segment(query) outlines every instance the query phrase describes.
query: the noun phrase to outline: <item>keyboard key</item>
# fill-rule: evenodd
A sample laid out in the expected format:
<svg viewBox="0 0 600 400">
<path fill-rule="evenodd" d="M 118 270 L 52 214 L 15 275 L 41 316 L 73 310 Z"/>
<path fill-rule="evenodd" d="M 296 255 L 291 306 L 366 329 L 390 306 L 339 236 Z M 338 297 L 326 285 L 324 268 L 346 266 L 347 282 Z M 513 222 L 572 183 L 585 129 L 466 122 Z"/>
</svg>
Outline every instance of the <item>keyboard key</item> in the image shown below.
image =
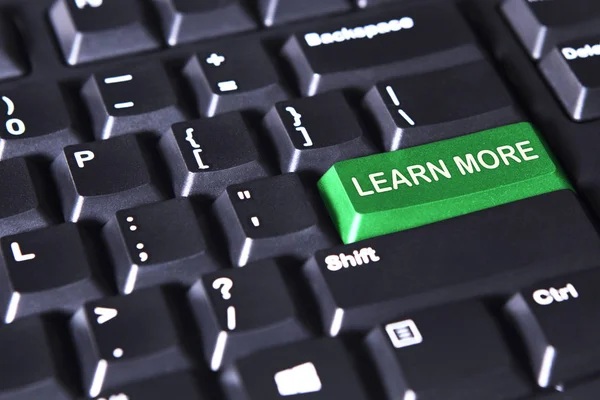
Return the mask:
<svg viewBox="0 0 600 400">
<path fill-rule="evenodd" d="M 105 139 L 122 134 L 149 131 L 159 135 L 168 129 L 173 123 L 185 120 L 186 118 L 179 104 L 168 77 L 163 67 L 157 63 L 145 63 L 147 64 L 115 69 L 95 74 L 86 82 L 82 89 L 82 96 L 88 106 L 93 122 L 93 128 L 97 139 Z"/>
<path fill-rule="evenodd" d="M 313 18 L 333 13 L 339 13 L 351 10 L 351 3 L 347 0 L 330 0 L 326 1 L 318 0 L 305 0 L 301 2 L 294 0 L 259 0 L 257 5 L 263 24 L 268 27 L 297 20 Z"/>
<path fill-rule="evenodd" d="M 14 158 L 0 162 L 0 237 L 24 231 L 45 227 L 55 222 L 55 218 L 49 207 L 45 180 L 38 169 L 30 162 L 22 158 Z"/>
<path fill-rule="evenodd" d="M 393 3 L 397 1 L 398 0 L 355 0 L 358 7 L 363 8 L 371 7 L 385 4 L 386 3 Z"/>
<path fill-rule="evenodd" d="M 162 400 L 176 397 L 177 400 L 209 400 L 199 388 L 196 379 L 189 373 L 176 373 L 146 380 L 139 382 L 123 386 L 111 391 L 110 390 L 100 394 L 98 400 Z"/>
<path fill-rule="evenodd" d="M 222 193 L 227 186 L 253 179 L 267 176 L 267 167 L 259 154 L 253 138 L 253 134 L 241 114 L 233 112 L 207 119 L 202 119 L 175 124 L 172 128 L 161 140 L 161 147 L 166 156 L 171 175 L 174 191 L 177 195 L 185 197 L 189 196 L 202 195 L 213 199 Z"/>
<path fill-rule="evenodd" d="M 126 135 L 108 140 L 66 147 L 62 155 L 53 162 L 52 168 L 59 187 L 65 219 L 73 222 L 90 219 L 107 222 L 117 210 L 163 200 L 163 194 L 159 187 L 154 173 L 146 157 L 147 150 L 136 135 Z"/>
<path fill-rule="evenodd" d="M 505 310 L 519 329 L 527 346 L 531 364 L 539 386 L 543 387 L 556 386 L 583 377 L 589 376 L 599 371 L 600 351 L 597 345 L 597 338 L 600 333 L 600 326 L 595 317 L 600 301 L 597 296 L 597 288 L 600 283 L 600 270 L 593 270 L 589 272 L 556 278 L 538 283 L 521 290 L 506 303 Z"/>
<path fill-rule="evenodd" d="M 16 27 L 4 16 L 0 16 L 0 80 L 19 77 L 25 74 L 26 70 L 19 50 L 20 45 L 16 33 Z"/>
<path fill-rule="evenodd" d="M 50 399 L 55 400 L 69 400 L 73 398 L 63 379 L 65 371 L 63 369 L 66 365 L 64 361 L 60 343 L 52 325 L 38 317 L 30 317 L 9 325 L 0 327 L 0 368 L 2 372 L 2 379 L 0 379 L 0 400 L 7 400 Z"/>
<path fill-rule="evenodd" d="M 365 97 L 364 103 L 370 110 L 380 129 L 385 150 L 391 151 L 425 144 L 522 121 L 518 112 L 503 84 L 498 78 L 495 71 L 485 62 L 477 62 L 440 71 L 389 80 L 378 83 Z"/>
<path fill-rule="evenodd" d="M 330 92 L 310 98 L 297 99 L 279 103 L 268 113 L 264 120 L 264 124 L 277 149 L 280 167 L 283 172 L 309 171 L 322 174 L 337 161 L 364 156 L 375 153 L 373 145 L 366 139 L 361 125 L 341 92 Z"/>
<path fill-rule="evenodd" d="M 597 44 L 600 39 L 600 34 L 595 36 L 568 42 L 561 43 L 549 53 L 540 63 L 540 69 L 570 117 L 576 121 L 586 121 L 600 117 L 600 81 L 596 72 L 600 64 L 600 45 Z"/>
<path fill-rule="evenodd" d="M 244 109 L 264 113 L 276 102 L 286 99 L 287 95 L 282 86 L 278 75 L 265 50 L 259 42 L 246 40 L 232 42 L 222 45 L 210 47 L 190 59 L 184 69 L 184 73 L 195 92 L 200 114 L 205 117 L 211 117 L 217 114 Z"/>
<path fill-rule="evenodd" d="M 341 331 L 358 331 L 371 328 L 375 324 L 397 317 L 400 313 L 430 305 L 478 296 L 505 293 L 547 278 L 596 266 L 600 251 L 599 238 L 572 192 L 560 191 L 512 203 L 403 232 L 371 239 L 354 244 L 316 252 L 315 258 L 305 265 L 305 272 L 319 301 L 324 325 L 331 335 L 335 336 Z"/>
<path fill-rule="evenodd" d="M 531 391 L 528 376 L 524 374 L 505 341 L 497 323 L 482 303 L 470 302 L 449 305 L 408 314 L 395 320 L 375 328 L 366 338 L 366 343 L 376 364 L 390 399 L 449 400 L 478 399 L 506 399 L 521 398 Z"/>
<path fill-rule="evenodd" d="M 206 1 L 190 0 L 153 0 L 161 18 L 165 40 L 170 46 L 174 46 L 198 40 L 252 30 L 257 27 L 240 0 L 210 0 Z"/>
<path fill-rule="evenodd" d="M 116 269 L 117 286 L 122 294 L 129 294 L 135 289 L 167 283 L 180 283 L 192 285 L 202 274 L 218 269 L 218 265 L 208 248 L 204 234 L 199 225 L 197 216 L 190 202 L 184 198 L 119 211 L 104 228 L 104 235 L 111 251 Z"/>
<path fill-rule="evenodd" d="M 282 256 L 292 256 L 304 259 L 311 255 L 316 249 L 331 246 L 331 240 L 321 227 L 315 210 L 308 198 L 300 179 L 295 174 L 286 174 L 230 186 L 216 200 L 213 207 L 225 231 L 229 246 L 231 261 L 234 265 L 243 266 L 252 261 Z"/>
<path fill-rule="evenodd" d="M 49 16 L 66 62 L 72 66 L 84 63 L 155 49 L 161 45 L 147 26 L 141 4 L 138 0 L 57 0 L 50 10 Z"/>
<path fill-rule="evenodd" d="M 66 146 L 79 143 L 81 140 L 74 130 L 61 93 L 59 88 L 55 83 L 37 83 L 20 85 L 11 90 L 1 91 L 3 105 L 5 109 L 5 117 L 0 123 L 0 159 L 5 159 L 32 154 L 41 155 L 54 159 L 62 150 Z"/>
<path fill-rule="evenodd" d="M 520 123 L 396 152 L 385 153 L 364 158 L 339 162 L 327 172 L 319 182 L 319 189 L 344 242 L 351 243 L 368 238 L 411 228 L 548 192 L 571 187 L 546 150 L 532 126 L 527 123 Z"/>
<path fill-rule="evenodd" d="M 94 253 L 91 252 L 89 240 L 77 225 L 68 223 L 43 229 L 11 236 L 7 236 L 0 239 L 2 279 L 0 279 L 0 291 L 8 296 L 8 302 L 2 301 L 2 313 L 4 323 L 11 323 L 17 318 L 49 311 L 62 311 L 70 313 L 75 311 L 87 301 L 103 297 L 104 291 L 95 278 L 98 267 Z"/>
<path fill-rule="evenodd" d="M 297 343 L 260 352 L 239 361 L 224 371 L 222 378 L 228 398 L 232 400 L 280 400 L 288 396 L 301 395 L 303 400 L 324 400 L 335 399 L 364 400 L 368 398 L 364 390 L 353 362 L 341 342 L 334 339 L 321 339 Z"/>
<path fill-rule="evenodd" d="M 600 32 L 600 4 L 596 2 L 587 0 L 573 0 L 568 2 L 568 7 L 561 1 L 505 0 L 501 6 L 502 11 L 521 41 L 533 59 L 540 59 L 559 41 L 569 40 Z"/>
<path fill-rule="evenodd" d="M 403 76 L 458 65 L 480 59 L 482 56 L 466 23 L 452 4 L 440 2 L 394 10 L 393 16 L 386 10 L 376 14 L 352 16 L 344 20 L 320 24 L 302 32 L 298 32 L 288 40 L 283 49 L 283 55 L 295 70 L 303 94 L 309 96 L 322 92 L 339 88 L 353 88 L 366 90 L 377 81 L 396 76 Z M 402 51 L 390 51 L 390 49 L 402 49 Z"/>
<path fill-rule="evenodd" d="M 82 369 L 86 390 L 90 397 L 96 397 L 102 391 L 147 378 L 190 368 L 190 362 L 182 347 L 180 334 L 176 329 L 171 302 L 160 288 L 140 290 L 128 296 L 108 298 L 86 304 L 71 318 L 71 327 Z"/>
<path fill-rule="evenodd" d="M 223 365 L 227 365 L 233 360 L 250 354 L 262 349 L 310 338 L 310 333 L 298 316 L 298 312 L 283 277 L 274 261 L 264 261 L 239 269 L 230 269 L 206 275 L 191 288 L 188 295 L 201 331 L 207 361 L 213 370 L 218 370 Z"/>
</svg>

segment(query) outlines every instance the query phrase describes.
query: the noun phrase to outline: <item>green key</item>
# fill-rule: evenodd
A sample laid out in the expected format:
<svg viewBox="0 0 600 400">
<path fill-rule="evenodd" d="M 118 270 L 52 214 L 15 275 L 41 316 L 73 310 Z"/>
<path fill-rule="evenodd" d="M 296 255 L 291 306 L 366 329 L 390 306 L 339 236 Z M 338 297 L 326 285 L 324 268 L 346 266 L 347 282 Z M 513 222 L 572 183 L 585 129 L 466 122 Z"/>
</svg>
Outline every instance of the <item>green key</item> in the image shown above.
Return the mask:
<svg viewBox="0 0 600 400">
<path fill-rule="evenodd" d="M 412 228 L 560 189 L 572 189 L 568 182 L 530 123 L 519 123 L 426 145 L 336 163 L 319 181 L 318 186 L 331 216 L 345 244 L 373 237 Z"/>
</svg>

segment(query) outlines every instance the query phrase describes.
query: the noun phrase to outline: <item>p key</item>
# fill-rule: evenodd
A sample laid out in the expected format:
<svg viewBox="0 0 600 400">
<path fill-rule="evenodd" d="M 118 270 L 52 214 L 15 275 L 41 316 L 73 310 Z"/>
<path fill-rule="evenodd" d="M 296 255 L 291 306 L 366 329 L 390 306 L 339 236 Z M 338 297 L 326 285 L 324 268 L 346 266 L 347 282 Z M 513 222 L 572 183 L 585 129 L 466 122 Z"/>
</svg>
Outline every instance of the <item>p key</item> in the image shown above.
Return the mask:
<svg viewBox="0 0 600 400">
<path fill-rule="evenodd" d="M 90 219 L 106 222 L 118 210 L 164 199 L 162 191 L 147 156 L 148 151 L 136 135 L 126 135 L 118 138 L 67 147 L 59 157 L 52 164 L 53 173 L 57 180 L 62 201 L 65 219 L 74 222 L 84 219 Z"/>
<path fill-rule="evenodd" d="M 184 68 L 184 72 L 195 92 L 202 116 L 211 117 L 217 114 L 244 109 L 265 113 L 274 103 L 286 99 L 287 95 L 282 86 L 279 76 L 261 43 L 257 41 L 235 41 L 224 45 L 208 48 L 200 52 L 190 60 Z"/>
<path fill-rule="evenodd" d="M 57 0 L 50 10 L 50 18 L 65 59 L 70 66 L 89 62 L 158 48 L 160 44 L 147 26 L 144 11 L 140 0 Z"/>
<path fill-rule="evenodd" d="M 95 135 L 99 140 L 127 133 L 136 133 L 147 131 L 160 135 L 174 123 L 186 119 L 163 66 L 158 63 L 150 63 L 126 68 L 115 69 L 96 74 L 87 81 L 82 89 L 82 95 L 88 106 L 93 122 Z"/>
<path fill-rule="evenodd" d="M 600 324 L 595 316 L 600 305 L 597 288 L 600 283 L 600 271 L 595 269 L 588 272 L 547 280 L 527 287 L 515 294 L 505 305 L 505 310 L 520 332 L 528 350 L 531 365 L 539 386 L 544 387 L 560 385 L 580 377 L 589 376 L 599 371 L 600 353 L 596 340 L 600 334 Z"/>
</svg>

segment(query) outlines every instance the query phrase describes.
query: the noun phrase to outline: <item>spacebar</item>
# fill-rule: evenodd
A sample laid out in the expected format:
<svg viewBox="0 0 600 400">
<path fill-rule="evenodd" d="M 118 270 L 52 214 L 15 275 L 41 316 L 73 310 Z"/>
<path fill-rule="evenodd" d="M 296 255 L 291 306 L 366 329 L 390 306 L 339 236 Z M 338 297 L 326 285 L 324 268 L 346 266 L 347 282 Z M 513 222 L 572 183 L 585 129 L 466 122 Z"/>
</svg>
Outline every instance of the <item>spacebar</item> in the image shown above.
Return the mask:
<svg viewBox="0 0 600 400">
<path fill-rule="evenodd" d="M 502 295 L 543 279 L 596 266 L 600 257 L 600 239 L 581 207 L 575 194 L 566 189 L 485 210 L 418 228 L 317 252 L 304 268 L 320 307 L 324 325 L 331 336 L 348 331 L 361 331 L 416 308 L 482 295 Z"/>
</svg>

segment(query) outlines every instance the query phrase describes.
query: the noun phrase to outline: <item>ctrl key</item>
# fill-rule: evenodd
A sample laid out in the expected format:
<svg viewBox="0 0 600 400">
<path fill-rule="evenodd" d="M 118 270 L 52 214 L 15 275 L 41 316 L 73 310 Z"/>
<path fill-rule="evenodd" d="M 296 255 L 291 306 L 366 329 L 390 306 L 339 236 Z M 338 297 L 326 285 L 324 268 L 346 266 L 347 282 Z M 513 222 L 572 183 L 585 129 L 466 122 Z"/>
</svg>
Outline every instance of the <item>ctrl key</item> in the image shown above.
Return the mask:
<svg viewBox="0 0 600 400">
<path fill-rule="evenodd" d="M 530 392 L 526 375 L 522 372 L 512 356 L 507 345 L 504 341 L 496 322 L 482 302 L 473 301 L 454 304 L 413 313 L 375 328 L 366 338 L 366 343 L 371 353 L 390 399 L 446 400 L 519 398 Z"/>
<path fill-rule="evenodd" d="M 280 400 L 289 396 L 301 395 L 302 400 L 329 400 L 333 399 L 356 400 L 367 400 L 368 398 L 349 355 L 340 341 L 336 339 L 316 339 L 263 351 L 242 359 L 226 369 L 221 377 L 229 400 Z"/>
<path fill-rule="evenodd" d="M 522 337 L 528 351 L 531 365 L 539 386 L 544 387 L 560 385 L 575 379 L 584 378 L 600 371 L 600 347 L 597 342 L 600 335 L 600 321 L 596 315 L 600 306 L 600 297 L 597 289 L 600 284 L 600 270 L 596 269 L 591 271 L 549 280 L 530 286 L 513 295 L 505 306 L 505 311 L 516 326 Z"/>
</svg>

